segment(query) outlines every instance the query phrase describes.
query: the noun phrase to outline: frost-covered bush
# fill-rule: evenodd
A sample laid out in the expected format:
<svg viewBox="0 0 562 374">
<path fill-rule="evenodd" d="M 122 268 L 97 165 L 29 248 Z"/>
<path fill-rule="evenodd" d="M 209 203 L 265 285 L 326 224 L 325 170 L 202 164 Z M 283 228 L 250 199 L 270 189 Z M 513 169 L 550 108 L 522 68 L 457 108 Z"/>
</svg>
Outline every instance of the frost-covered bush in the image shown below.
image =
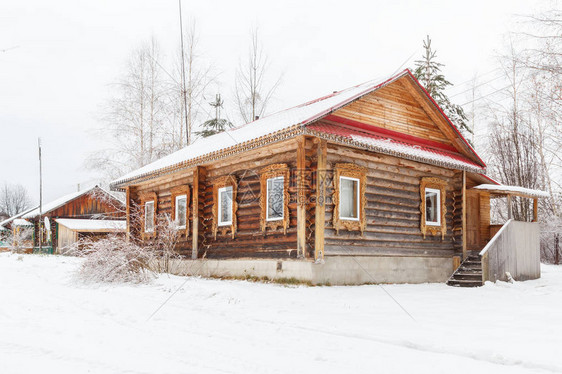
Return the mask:
<svg viewBox="0 0 562 374">
<path fill-rule="evenodd" d="M 153 252 L 150 247 L 144 247 L 128 241 L 124 237 L 113 236 L 99 240 L 89 240 L 79 241 L 80 249 L 75 249 L 73 252 L 86 259 L 78 271 L 78 278 L 87 283 L 114 282 L 121 282 L 144 283 L 148 282 L 154 277 L 154 273 L 150 270 L 149 265 L 153 255 Z"/>
</svg>

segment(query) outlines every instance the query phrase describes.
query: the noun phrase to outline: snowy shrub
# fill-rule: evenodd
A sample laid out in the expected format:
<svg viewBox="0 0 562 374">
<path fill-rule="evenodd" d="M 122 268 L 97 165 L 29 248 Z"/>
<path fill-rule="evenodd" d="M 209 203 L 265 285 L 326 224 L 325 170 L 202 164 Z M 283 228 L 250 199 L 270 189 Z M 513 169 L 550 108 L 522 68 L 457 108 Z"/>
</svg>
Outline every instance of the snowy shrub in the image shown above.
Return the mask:
<svg viewBox="0 0 562 374">
<path fill-rule="evenodd" d="M 162 214 L 157 216 L 157 223 L 155 229 L 157 235 L 150 241 L 145 244 L 150 246 L 154 254 L 154 259 L 160 261 L 155 261 L 155 269 L 159 272 L 175 273 L 178 262 L 173 260 L 181 258 L 181 257 L 176 250 L 176 246 L 181 237 L 181 231 L 178 230 L 177 223 L 173 221 L 168 214 Z"/>
<path fill-rule="evenodd" d="M 83 263 L 78 272 L 78 278 L 87 283 L 114 282 L 121 282 L 144 283 L 148 282 L 155 276 L 149 267 L 153 254 L 153 252 L 150 247 L 144 247 L 128 241 L 124 237 L 113 236 L 99 240 L 89 240 L 79 241 L 80 249 L 70 249 L 86 259 Z"/>
</svg>

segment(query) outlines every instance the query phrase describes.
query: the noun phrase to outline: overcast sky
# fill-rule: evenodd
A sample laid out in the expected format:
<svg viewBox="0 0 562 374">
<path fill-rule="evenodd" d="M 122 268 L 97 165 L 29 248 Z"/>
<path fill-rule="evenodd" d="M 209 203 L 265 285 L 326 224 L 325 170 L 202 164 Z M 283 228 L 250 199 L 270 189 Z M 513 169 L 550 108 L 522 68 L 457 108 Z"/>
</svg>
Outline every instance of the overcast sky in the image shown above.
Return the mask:
<svg viewBox="0 0 562 374">
<path fill-rule="evenodd" d="M 516 14 L 530 14 L 556 3 L 551 1 L 510 0 L 506 1 L 298 1 L 184 1 L 183 8 L 184 19 L 195 19 L 200 33 L 200 51 L 208 61 L 212 61 L 219 76 L 217 86 L 228 101 L 233 86 L 235 70 L 247 49 L 249 30 L 257 24 L 270 61 L 272 74 L 284 74 L 283 80 L 269 111 L 282 109 L 395 71 L 414 54 L 405 67 L 410 67 L 422 52 L 422 41 L 429 33 L 448 80 L 460 85 L 451 93 L 464 91 L 463 83 L 477 74 L 487 74 L 496 67 L 494 58 L 504 45 L 506 32 L 518 29 Z M 179 43 L 178 4 L 176 0 L 144 1 L 136 0 L 54 1 L 35 0 L 17 1 L 0 0 L 0 51 L 0 56 L 0 182 L 22 183 L 38 202 L 37 136 L 42 138 L 44 161 L 44 195 L 46 201 L 76 190 L 77 184 L 90 185 L 98 179 L 95 173 L 84 169 L 84 158 L 103 146 L 104 139 L 91 131 L 99 126 L 100 106 L 108 96 L 111 83 L 117 80 L 132 49 L 153 35 L 161 42 L 163 51 L 170 54 Z M 461 104 L 465 98 L 459 95 L 457 103 Z"/>
</svg>

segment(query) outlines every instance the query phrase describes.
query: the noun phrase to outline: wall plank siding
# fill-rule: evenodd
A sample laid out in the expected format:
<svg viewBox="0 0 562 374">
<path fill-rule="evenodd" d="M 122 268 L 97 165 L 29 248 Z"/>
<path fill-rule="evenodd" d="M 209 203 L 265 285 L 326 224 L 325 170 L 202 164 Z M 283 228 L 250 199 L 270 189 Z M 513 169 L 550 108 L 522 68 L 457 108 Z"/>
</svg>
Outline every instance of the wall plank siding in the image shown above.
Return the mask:
<svg viewBox="0 0 562 374">
<path fill-rule="evenodd" d="M 369 94 L 347 106 L 334 112 L 334 115 L 344 118 L 361 122 L 365 124 L 395 131 L 448 145 L 453 145 L 448 138 L 433 121 L 409 91 L 402 85 L 397 84 L 388 86 Z"/>
<path fill-rule="evenodd" d="M 328 145 L 328 168 L 331 169 L 338 162 L 353 162 L 367 168 L 366 205 L 367 226 L 362 237 L 359 232 L 340 231 L 339 236 L 332 227 L 333 204 L 329 198 L 326 213 L 326 228 L 325 232 L 326 244 L 326 255 L 360 254 L 364 255 L 445 256 L 451 256 L 462 247 L 459 227 L 462 222 L 462 208 L 458 205 L 462 187 L 462 173 L 436 167 L 427 168 L 426 165 L 408 162 L 395 157 L 371 154 L 337 145 Z M 447 181 L 446 198 L 446 217 L 447 229 L 445 237 L 428 235 L 424 240 L 420 228 L 420 181 L 422 177 L 436 177 Z M 327 197 L 333 193 L 333 184 L 329 184 Z M 329 175 L 330 181 L 333 175 Z"/>
</svg>

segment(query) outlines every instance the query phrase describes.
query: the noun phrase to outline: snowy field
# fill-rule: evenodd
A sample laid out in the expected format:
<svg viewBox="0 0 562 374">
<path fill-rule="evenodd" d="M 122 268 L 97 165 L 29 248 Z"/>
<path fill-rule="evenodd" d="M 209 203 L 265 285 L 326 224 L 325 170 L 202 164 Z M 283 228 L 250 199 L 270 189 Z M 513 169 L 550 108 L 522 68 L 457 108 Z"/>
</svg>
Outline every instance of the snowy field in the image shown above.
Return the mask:
<svg viewBox="0 0 562 374">
<path fill-rule="evenodd" d="M 473 289 L 452 288 L 442 284 L 410 285 L 390 285 L 384 287 L 414 316 L 414 321 L 378 286 L 340 287 L 290 287 L 268 284 L 161 276 L 150 285 L 86 286 L 75 281 L 72 276 L 82 260 L 55 256 L 14 255 L 3 253 L 0 257 L 0 373 L 295 373 L 523 373 L 562 372 L 562 267 L 542 266 L 543 279 L 513 284 L 499 283 Z M 180 290 L 150 319 L 151 314 L 181 285 Z"/>
</svg>

